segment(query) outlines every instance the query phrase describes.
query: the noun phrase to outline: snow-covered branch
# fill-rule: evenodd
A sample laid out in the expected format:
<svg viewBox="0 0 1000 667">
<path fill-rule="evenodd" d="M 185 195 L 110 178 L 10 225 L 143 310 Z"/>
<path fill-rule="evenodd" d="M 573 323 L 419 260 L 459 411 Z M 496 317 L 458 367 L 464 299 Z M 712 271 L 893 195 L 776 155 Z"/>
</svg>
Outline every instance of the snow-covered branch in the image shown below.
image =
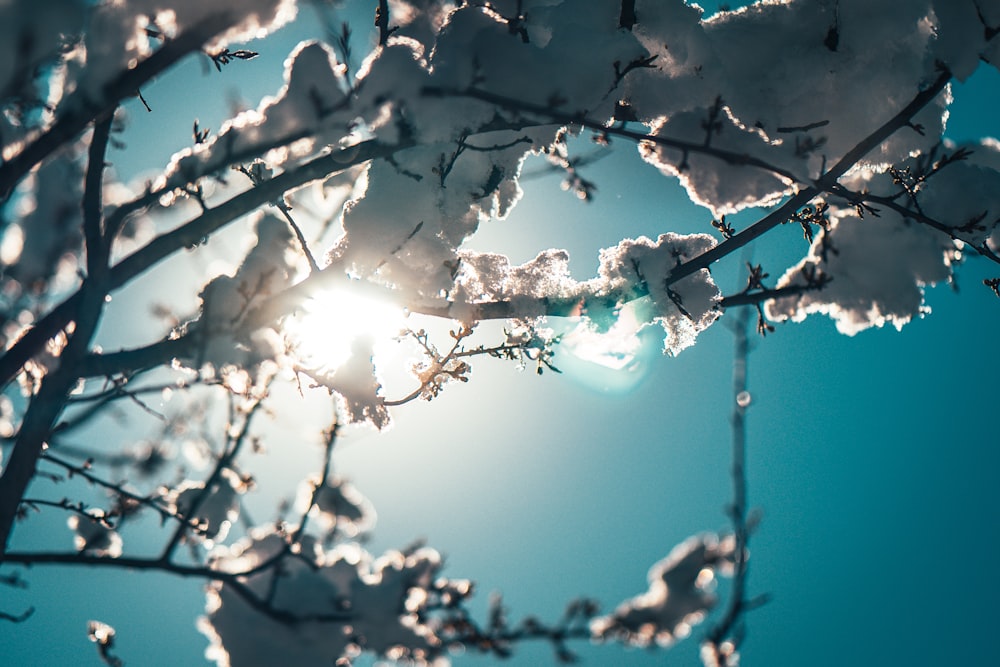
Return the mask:
<svg viewBox="0 0 1000 667">
<path fill-rule="evenodd" d="M 2 565 L 65 565 L 157 571 L 208 581 L 208 606 L 199 624 L 219 665 L 347 663 L 359 653 L 420 664 L 444 664 L 453 646 L 506 658 L 521 641 L 548 641 L 558 660 L 573 660 L 573 640 L 668 646 L 714 612 L 716 576 L 733 575 L 729 601 L 714 617 L 701 654 L 706 665 L 736 665 L 747 610 L 748 541 L 754 525 L 746 488 L 747 308 L 739 322 L 734 376 L 731 529 L 689 536 L 649 569 L 647 589 L 603 614 L 591 599 L 574 600 L 555 624 L 530 617 L 512 624 L 498 596 L 481 623 L 470 614 L 471 581 L 444 578 L 441 554 L 422 545 L 374 556 L 360 546 L 374 522 L 375 508 L 333 464 L 339 429 L 367 425 L 384 431 L 403 404 L 433 399 L 470 379 L 473 363 L 487 357 L 559 373 L 565 341 L 587 336 L 627 348 L 620 358 L 634 359 L 640 335 L 675 356 L 732 308 L 755 307 L 759 334 L 775 332 L 774 322 L 827 313 L 847 335 L 888 323 L 900 327 L 924 311 L 924 288 L 952 279 L 966 249 L 1000 264 L 1000 144 L 989 137 L 955 146 L 943 137 L 955 82 L 967 81 L 977 67 L 1000 66 L 1000 6 L 977 0 L 836 0 L 760 2 L 711 15 L 684 0 L 501 0 L 382 0 L 365 4 L 368 30 L 333 21 L 349 8 L 318 6 L 330 44 L 307 38 L 292 50 L 272 94 L 208 132 L 188 115 L 179 122 L 187 139 L 149 180 L 107 170 L 108 148 L 118 145 L 130 97 L 159 114 L 154 91 L 188 55 L 204 54 L 207 74 L 222 77 L 273 56 L 237 44 L 275 31 L 296 15 L 294 0 L 206 3 L 200 0 L 54 1 L 42 7 L 16 0 L 0 7 L 0 553 Z M 523 196 L 529 161 L 545 161 L 584 202 L 603 196 L 578 150 L 587 137 L 602 151 L 628 149 L 712 215 L 710 233 L 633 232 L 630 207 L 610 217 L 590 272 L 582 273 L 566 250 L 543 248 L 522 263 L 478 245 L 480 228 L 512 215 Z M 325 402 L 321 457 L 300 477 L 296 500 L 278 490 L 275 519 L 259 524 L 247 496 L 258 482 L 246 462 L 265 445 L 258 429 L 279 385 Z M 719 263 L 787 223 L 802 229 L 802 248 L 772 283 L 760 264 L 750 266 L 745 290 L 724 296 L 713 274 Z M 106 331 L 123 317 L 108 301 L 122 293 L 151 307 L 146 289 L 158 277 L 156 289 L 186 291 L 143 331 Z M 25 551 L 13 529 L 31 529 L 33 514 L 66 514 L 75 552 Z M 153 442 L 124 439 L 107 424 L 126 412 L 158 424 Z M 143 556 L 121 526 L 158 519 L 163 529 L 152 556 Z M 96 620 L 88 633 L 109 665 L 114 629 Z M 548 222 L 575 236 L 568 215 Z M 0 620 L 23 621 L 27 615 L 0 611 Z M 394 313 L 373 326 L 379 306 Z"/>
</svg>

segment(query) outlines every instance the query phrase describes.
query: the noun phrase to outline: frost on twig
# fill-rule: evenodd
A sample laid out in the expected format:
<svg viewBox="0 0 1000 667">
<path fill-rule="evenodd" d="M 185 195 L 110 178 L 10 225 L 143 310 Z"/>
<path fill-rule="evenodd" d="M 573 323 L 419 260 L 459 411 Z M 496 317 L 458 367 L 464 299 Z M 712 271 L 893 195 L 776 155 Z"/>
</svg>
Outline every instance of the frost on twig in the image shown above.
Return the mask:
<svg viewBox="0 0 1000 667">
<path fill-rule="evenodd" d="M 601 264 L 598 278 L 588 284 L 596 293 L 607 292 L 625 294 L 623 301 L 644 297 L 643 311 L 649 322 L 661 325 L 665 331 L 664 352 L 676 354 L 694 343 L 698 334 L 712 324 L 721 314 L 717 303 L 722 296 L 708 270 L 701 270 L 671 285 L 667 283 L 675 267 L 717 245 L 715 239 L 705 234 L 683 235 L 669 233 L 661 235 L 655 242 L 645 237 L 623 240 L 617 247 L 601 250 Z M 606 328 L 614 318 L 614 314 L 587 307 L 584 312 L 600 328 Z"/>
<path fill-rule="evenodd" d="M 307 375 L 313 382 L 312 387 L 323 387 L 336 397 L 338 409 L 343 418 L 343 423 L 370 423 L 380 430 L 388 427 L 392 422 L 384 398 L 381 394 L 381 384 L 372 361 L 373 351 L 373 339 L 369 336 L 361 336 L 353 342 L 350 357 L 338 368 L 333 370 L 296 368 L 297 372 Z"/>
</svg>

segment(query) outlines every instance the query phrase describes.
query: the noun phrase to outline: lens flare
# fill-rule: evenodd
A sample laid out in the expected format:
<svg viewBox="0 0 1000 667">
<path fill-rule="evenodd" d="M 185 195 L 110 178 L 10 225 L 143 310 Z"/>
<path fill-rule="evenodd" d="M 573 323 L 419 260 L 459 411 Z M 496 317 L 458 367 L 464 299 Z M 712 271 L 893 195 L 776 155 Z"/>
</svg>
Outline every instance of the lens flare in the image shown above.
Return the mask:
<svg viewBox="0 0 1000 667">
<path fill-rule="evenodd" d="M 620 394 L 627 393 L 639 385 L 646 376 L 662 349 L 662 334 L 660 328 L 649 326 L 645 310 L 647 305 L 641 299 L 622 305 L 614 324 L 606 331 L 600 332 L 587 318 L 579 319 L 562 337 L 555 363 L 568 376 L 584 385 L 603 393 Z"/>
<path fill-rule="evenodd" d="M 642 344 L 638 336 L 638 327 L 631 322 L 624 322 L 620 319 L 606 332 L 597 332 L 588 321 L 583 321 L 563 337 L 563 343 L 570 353 L 582 360 L 614 370 L 621 370 L 629 366 L 634 360 Z"/>
</svg>

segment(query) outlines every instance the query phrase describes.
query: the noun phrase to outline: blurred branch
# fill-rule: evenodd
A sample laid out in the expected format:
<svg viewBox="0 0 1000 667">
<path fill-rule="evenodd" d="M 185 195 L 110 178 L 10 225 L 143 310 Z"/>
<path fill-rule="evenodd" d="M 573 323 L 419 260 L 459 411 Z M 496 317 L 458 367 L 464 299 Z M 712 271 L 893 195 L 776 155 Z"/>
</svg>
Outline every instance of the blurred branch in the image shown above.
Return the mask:
<svg viewBox="0 0 1000 667">
<path fill-rule="evenodd" d="M 17 624 L 22 623 L 32 616 L 36 609 L 32 606 L 27 608 L 22 614 L 13 615 L 6 612 L 0 611 L 0 620 L 7 621 Z"/>
<path fill-rule="evenodd" d="M 748 305 L 754 305 L 768 300 L 799 295 L 819 288 L 811 285 L 789 285 L 781 288 L 746 291 L 722 297 L 719 305 L 725 309 Z"/>
<path fill-rule="evenodd" d="M 279 567 L 282 558 L 293 557 L 284 552 L 275 558 L 268 559 L 254 567 L 238 572 L 227 572 L 204 565 L 185 565 L 156 558 L 130 557 L 123 556 L 115 558 L 79 552 L 11 552 L 5 555 L 5 562 L 32 566 L 49 565 L 66 565 L 164 572 L 186 578 L 197 578 L 224 583 L 253 609 L 278 621 L 289 625 L 314 621 L 334 621 L 345 622 L 351 619 L 351 613 L 311 614 L 297 614 L 275 608 L 262 599 L 245 584 L 245 579 L 253 574 Z"/>
<path fill-rule="evenodd" d="M 484 627 L 470 618 L 464 608 L 456 609 L 442 621 L 442 635 L 446 643 L 457 643 L 484 653 L 489 653 L 503 660 L 513 655 L 514 643 L 530 640 L 543 640 L 551 643 L 557 659 L 562 664 L 575 662 L 579 659 L 566 645 L 567 640 L 592 640 L 589 622 L 597 613 L 599 606 L 594 600 L 583 598 L 572 600 L 568 603 L 561 619 L 553 624 L 547 624 L 533 616 L 526 617 L 516 625 L 509 625 L 506 610 L 499 595 L 494 595 L 490 600 L 488 625 Z"/>
<path fill-rule="evenodd" d="M 96 107 L 92 104 L 81 104 L 79 110 L 64 115 L 49 129 L 8 161 L 0 165 L 0 204 L 8 199 L 19 181 L 34 167 L 81 133 L 94 118 L 108 114 L 123 100 L 136 95 L 142 85 L 171 67 L 188 54 L 200 50 L 206 42 L 233 24 L 239 17 L 231 12 L 221 12 L 207 15 L 195 26 L 171 39 L 155 52 L 132 69 L 125 69 L 113 80 L 103 86 L 104 99 Z"/>
<path fill-rule="evenodd" d="M 108 281 L 108 291 L 118 289 L 183 248 L 191 247 L 236 219 L 279 198 L 287 191 L 351 167 L 405 148 L 406 144 L 388 146 L 369 141 L 315 159 L 245 191 L 173 230 L 160 235 L 112 267 Z M 23 335 L 0 359 L 0 389 L 7 386 L 29 359 L 36 355 L 45 343 L 73 320 L 80 306 L 83 291 L 77 291 L 54 308 Z M 140 197 L 142 204 L 126 205 L 130 214 L 155 200 L 153 192 Z M 114 213 L 110 218 L 118 219 Z"/>
<path fill-rule="evenodd" d="M 387 0 L 378 0 L 375 16 L 375 25 L 378 29 L 379 35 L 378 45 L 383 47 L 387 45 L 389 37 L 397 30 L 389 27 L 390 14 Z"/>
<path fill-rule="evenodd" d="M 752 399 L 748 391 L 747 370 L 750 348 L 748 333 L 749 321 L 749 310 L 743 309 L 733 323 L 734 347 L 732 386 L 733 408 L 730 421 L 732 437 L 731 472 L 733 499 L 728 509 L 735 539 L 733 582 L 726 611 L 723 616 L 709 632 L 703 644 L 712 660 L 704 660 L 707 667 L 726 667 L 737 665 L 739 644 L 743 632 L 741 628 L 742 616 L 750 607 L 746 598 L 746 583 L 748 571 L 748 544 L 753 525 L 748 518 L 748 504 L 746 466 L 747 433 L 746 428 L 746 412 Z"/>
<path fill-rule="evenodd" d="M 21 498 L 34 475 L 39 456 L 57 418 L 62 411 L 69 393 L 77 381 L 79 360 L 85 355 L 99 320 L 104 302 L 104 291 L 85 282 L 80 311 L 75 319 L 76 327 L 61 355 L 58 367 L 45 376 L 38 392 L 32 399 L 26 411 L 10 457 L 0 478 L 0 563 L 3 557 Z"/>
<path fill-rule="evenodd" d="M 297 527 L 291 534 L 289 544 L 297 544 L 303 535 L 308 521 L 309 514 L 316 504 L 320 494 L 327 484 L 331 470 L 333 448 L 336 443 L 339 427 L 339 423 L 335 420 L 324 434 L 324 453 L 321 476 L 314 486 L 308 505 L 303 512 Z"/>
<path fill-rule="evenodd" d="M 0 564 L 3 558 L 22 498 L 36 471 L 37 463 L 56 420 L 63 410 L 70 391 L 79 377 L 78 364 L 87 353 L 102 314 L 108 289 L 108 269 L 100 225 L 102 214 L 102 177 L 113 112 L 96 122 L 91 142 L 83 201 L 84 227 L 88 258 L 88 275 L 81 285 L 78 309 L 73 317 L 74 327 L 65 347 L 60 354 L 57 367 L 44 377 L 37 394 L 31 399 L 16 438 L 13 451 L 0 479 Z"/>
<path fill-rule="evenodd" d="M 81 360 L 78 369 L 80 377 L 114 376 L 118 374 L 130 374 L 147 370 L 169 363 L 171 359 L 186 356 L 196 350 L 201 332 L 188 334 L 177 338 L 164 339 L 144 347 L 106 353 L 90 353 Z"/>
<path fill-rule="evenodd" d="M 158 496 L 142 496 L 126 490 L 121 483 L 108 482 L 98 477 L 90 471 L 90 464 L 76 465 L 57 457 L 52 453 L 51 448 L 42 454 L 41 458 L 66 470 L 70 476 L 76 475 L 84 479 L 88 482 L 104 489 L 121 498 L 126 499 L 144 507 L 148 507 L 154 510 L 164 519 L 184 520 L 179 516 L 162 505 Z"/>
<path fill-rule="evenodd" d="M 84 182 L 83 215 L 83 226 L 86 250 L 87 273 L 92 280 L 103 281 L 108 269 L 107 263 L 110 244 L 106 242 L 102 232 L 103 210 L 103 177 L 105 166 L 105 157 L 114 116 L 114 108 L 95 121 L 88 152 L 88 163 Z"/>
<path fill-rule="evenodd" d="M 263 383 L 258 395 L 250 399 L 249 404 L 242 409 L 242 423 L 236 428 L 237 409 L 231 409 L 226 445 L 211 474 L 203 484 L 201 490 L 183 510 L 177 512 L 185 518 L 177 527 L 169 539 L 160 556 L 161 561 L 170 562 L 175 549 L 185 536 L 189 527 L 198 530 L 199 526 L 196 520 L 198 513 L 202 506 L 210 497 L 213 492 L 213 486 L 221 482 L 225 470 L 230 469 L 250 433 L 250 428 L 255 416 L 259 413 L 267 396 L 267 388 L 274 377 L 270 377 Z"/>
<path fill-rule="evenodd" d="M 115 643 L 116 631 L 112 626 L 96 620 L 92 620 L 88 622 L 88 636 L 90 640 L 96 644 L 99 656 L 102 662 L 109 667 L 124 667 L 124 662 L 117 656 L 112 653 Z"/>
</svg>

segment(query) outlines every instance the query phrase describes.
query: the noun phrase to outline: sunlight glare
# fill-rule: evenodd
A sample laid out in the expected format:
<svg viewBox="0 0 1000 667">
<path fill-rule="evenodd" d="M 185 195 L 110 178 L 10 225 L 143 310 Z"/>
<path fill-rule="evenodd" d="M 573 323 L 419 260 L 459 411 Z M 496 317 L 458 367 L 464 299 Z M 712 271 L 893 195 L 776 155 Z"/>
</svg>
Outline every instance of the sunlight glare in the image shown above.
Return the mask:
<svg viewBox="0 0 1000 667">
<path fill-rule="evenodd" d="M 577 326 L 563 337 L 562 342 L 566 349 L 579 359 L 615 370 L 621 370 L 629 366 L 635 359 L 642 346 L 642 342 L 638 335 L 642 325 L 638 320 L 633 308 L 627 304 L 622 307 L 614 324 L 604 333 L 597 331 L 589 320 L 582 319 Z"/>
<path fill-rule="evenodd" d="M 370 336 L 376 343 L 389 340 L 406 328 L 406 315 L 403 309 L 397 305 L 358 294 L 349 289 L 335 289 L 314 297 L 304 305 L 303 312 L 286 326 L 299 358 L 306 364 L 328 370 L 334 370 L 350 359 L 353 342 L 363 336 Z"/>
</svg>

